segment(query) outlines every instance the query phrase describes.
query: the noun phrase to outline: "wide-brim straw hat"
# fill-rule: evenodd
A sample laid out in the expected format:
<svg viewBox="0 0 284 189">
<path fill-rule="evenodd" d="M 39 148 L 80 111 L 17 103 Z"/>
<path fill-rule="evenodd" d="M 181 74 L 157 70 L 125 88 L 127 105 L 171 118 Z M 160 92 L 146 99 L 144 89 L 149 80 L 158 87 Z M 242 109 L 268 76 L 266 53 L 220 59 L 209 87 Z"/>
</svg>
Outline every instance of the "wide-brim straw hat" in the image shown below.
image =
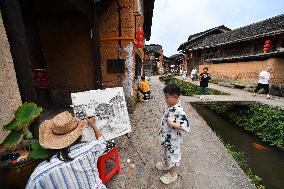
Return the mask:
<svg viewBox="0 0 284 189">
<path fill-rule="evenodd" d="M 39 127 L 39 142 L 42 147 L 49 149 L 60 149 L 65 148 L 69 146 L 75 142 L 82 134 L 85 124 L 85 122 L 74 117 L 69 112 L 65 111 L 55 116 L 53 119 L 49 120 L 45 120 Z"/>
</svg>

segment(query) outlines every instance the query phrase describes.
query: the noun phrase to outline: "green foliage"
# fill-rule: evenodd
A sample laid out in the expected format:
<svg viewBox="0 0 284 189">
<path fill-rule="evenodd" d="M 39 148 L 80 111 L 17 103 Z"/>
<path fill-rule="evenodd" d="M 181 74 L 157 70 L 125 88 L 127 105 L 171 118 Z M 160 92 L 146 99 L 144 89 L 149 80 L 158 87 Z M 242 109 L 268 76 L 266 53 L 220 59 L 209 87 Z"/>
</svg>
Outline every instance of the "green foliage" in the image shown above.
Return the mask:
<svg viewBox="0 0 284 189">
<path fill-rule="evenodd" d="M 253 173 L 253 172 L 248 166 L 245 160 L 245 154 L 242 152 L 237 151 L 236 147 L 235 146 L 228 143 L 224 142 L 224 140 L 218 136 L 220 140 L 223 144 L 227 150 L 232 156 L 243 170 L 247 176 L 248 176 L 251 181 L 256 187 L 258 189 L 265 189 L 265 187 L 262 183 L 262 179 L 258 176 Z"/>
<path fill-rule="evenodd" d="M 23 139 L 24 133 L 23 131 L 13 131 L 15 132 L 11 132 L 7 138 L 3 141 L 3 145 L 7 146 L 6 147 L 6 148 L 11 149 L 17 148 L 16 147 L 21 141 Z"/>
<path fill-rule="evenodd" d="M 159 78 L 159 79 L 167 84 L 171 83 L 174 84 L 178 85 L 182 90 L 182 95 L 188 96 L 199 95 L 199 90 L 200 92 L 199 86 L 185 81 L 179 80 L 175 78 L 172 76 L 163 76 Z M 227 95 L 226 93 L 213 89 L 209 89 L 209 87 L 206 91 L 206 95 Z"/>
<path fill-rule="evenodd" d="M 271 145 L 275 145 L 279 148 L 284 149 L 284 110 L 280 108 L 268 106 L 257 103 L 247 106 L 243 106 L 221 105 L 214 105 L 210 106 L 213 110 L 222 115 L 228 118 L 233 122 L 258 136 L 262 141 L 267 142 Z"/>
<path fill-rule="evenodd" d="M 26 103 L 19 107 L 15 113 L 15 117 L 12 122 L 11 122 L 3 128 L 6 130 L 20 130 L 28 127 L 28 126 L 33 120 L 39 116 L 42 110 L 42 108 L 36 106 L 36 104 L 32 103 Z"/>
<path fill-rule="evenodd" d="M 11 132 L 8 136 L 4 141 L 3 144 L 7 149 L 11 149 L 14 150 L 23 139 L 30 141 L 32 149 L 31 153 L 30 154 L 32 158 L 37 159 L 43 159 L 47 157 L 47 150 L 43 149 L 39 144 L 37 140 L 33 140 L 33 138 L 32 133 L 28 130 L 28 126 L 39 116 L 42 110 L 42 108 L 41 107 L 37 107 L 36 104 L 32 103 L 26 103 L 19 107 L 15 113 L 15 117 L 8 125 L 4 126 L 5 131 L 6 130 L 10 130 Z"/>
<path fill-rule="evenodd" d="M 30 154 L 30 156 L 34 159 L 46 159 L 48 156 L 48 150 L 41 147 L 41 146 L 38 141 L 39 140 L 34 139 L 30 141 L 31 143 L 32 150 Z"/>
</svg>

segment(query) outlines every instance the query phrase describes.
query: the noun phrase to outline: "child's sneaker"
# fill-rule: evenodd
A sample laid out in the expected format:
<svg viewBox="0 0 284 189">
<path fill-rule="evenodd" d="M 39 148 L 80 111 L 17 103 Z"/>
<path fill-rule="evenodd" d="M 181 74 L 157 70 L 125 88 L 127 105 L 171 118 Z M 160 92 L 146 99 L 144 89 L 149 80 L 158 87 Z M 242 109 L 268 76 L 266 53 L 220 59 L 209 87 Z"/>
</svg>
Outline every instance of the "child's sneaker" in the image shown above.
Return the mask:
<svg viewBox="0 0 284 189">
<path fill-rule="evenodd" d="M 158 162 L 157 164 L 156 162 L 156 167 L 158 170 L 165 171 L 169 171 L 170 169 L 170 168 L 166 166 L 164 162 Z"/>
<path fill-rule="evenodd" d="M 174 175 L 176 176 L 173 176 L 169 173 L 165 174 L 164 176 L 160 177 L 161 182 L 165 184 L 169 184 L 177 180 L 177 174 Z"/>
</svg>

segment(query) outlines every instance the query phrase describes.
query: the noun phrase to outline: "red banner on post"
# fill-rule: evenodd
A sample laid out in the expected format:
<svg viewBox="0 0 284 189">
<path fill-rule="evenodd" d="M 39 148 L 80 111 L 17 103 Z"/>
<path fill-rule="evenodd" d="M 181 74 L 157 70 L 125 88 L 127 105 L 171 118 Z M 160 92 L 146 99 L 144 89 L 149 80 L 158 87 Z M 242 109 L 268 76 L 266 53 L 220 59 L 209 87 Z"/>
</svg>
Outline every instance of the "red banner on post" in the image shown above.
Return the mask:
<svg viewBox="0 0 284 189">
<path fill-rule="evenodd" d="M 49 86 L 48 73 L 46 69 L 34 69 L 33 72 L 33 80 L 36 87 L 39 88 L 44 89 L 49 88 Z"/>
</svg>

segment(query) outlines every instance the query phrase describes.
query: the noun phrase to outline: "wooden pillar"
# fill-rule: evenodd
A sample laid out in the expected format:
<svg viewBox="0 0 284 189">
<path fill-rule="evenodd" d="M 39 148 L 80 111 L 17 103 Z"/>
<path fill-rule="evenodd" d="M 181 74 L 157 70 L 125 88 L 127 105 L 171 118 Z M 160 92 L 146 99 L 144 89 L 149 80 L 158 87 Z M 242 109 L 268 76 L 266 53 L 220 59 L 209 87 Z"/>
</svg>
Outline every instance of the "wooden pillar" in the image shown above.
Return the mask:
<svg viewBox="0 0 284 189">
<path fill-rule="evenodd" d="M 99 27 L 99 23 L 97 11 L 97 7 L 95 3 L 93 5 L 93 15 L 92 32 L 92 43 L 93 49 L 92 47 L 93 56 L 94 70 L 95 88 L 98 89 L 102 89 L 103 87 L 102 78 L 101 61 L 100 46 Z"/>
<path fill-rule="evenodd" d="M 32 68 L 28 50 L 25 32 L 25 29 L 23 21 L 21 9 L 18 0 L 0 0 L 0 6 L 7 35 L 11 48 L 11 52 L 13 59 L 18 84 L 21 96 L 22 102 L 26 102 L 30 101 L 35 102 L 37 101 L 35 89 L 33 84 L 32 75 Z"/>
</svg>

